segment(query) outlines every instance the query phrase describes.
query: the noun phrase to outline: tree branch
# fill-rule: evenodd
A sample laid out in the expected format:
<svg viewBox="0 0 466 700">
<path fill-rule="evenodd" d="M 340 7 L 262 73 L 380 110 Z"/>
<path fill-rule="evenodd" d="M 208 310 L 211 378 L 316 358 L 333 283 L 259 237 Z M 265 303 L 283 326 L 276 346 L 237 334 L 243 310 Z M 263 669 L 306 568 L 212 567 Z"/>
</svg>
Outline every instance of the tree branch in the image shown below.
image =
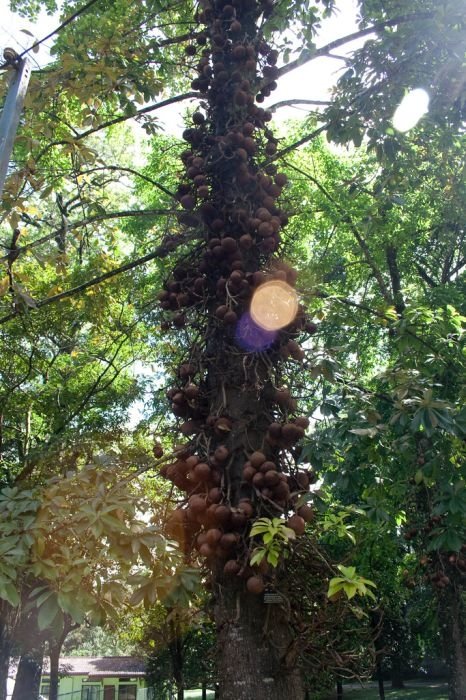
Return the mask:
<svg viewBox="0 0 466 700">
<path fill-rule="evenodd" d="M 71 230 L 100 221 L 104 221 L 109 219 L 145 216 L 166 216 L 176 214 L 178 210 L 150 209 L 148 210 L 130 210 L 118 212 L 109 212 L 105 214 L 97 215 L 74 222 L 68 222 L 67 231 Z M 30 243 L 15 249 L 14 251 L 16 258 L 22 254 L 39 246 L 55 238 L 62 230 L 62 226 L 49 234 Z M 11 252 L 7 253 L 9 254 L 0 257 L 0 263 L 9 260 Z"/>
<path fill-rule="evenodd" d="M 175 96 L 143 108 L 130 115 L 122 115 L 102 123 L 79 134 L 71 139 L 63 139 L 49 143 L 40 152 L 35 159 L 37 163 L 52 147 L 59 145 L 65 145 L 79 141 L 99 131 L 119 123 L 122 123 L 131 119 L 135 119 L 143 115 L 172 104 L 193 98 L 198 98 L 200 93 L 194 92 L 190 92 Z"/>
<path fill-rule="evenodd" d="M 138 171 L 128 167 L 118 166 L 114 166 L 106 165 L 104 166 L 97 167 L 84 171 L 80 171 L 78 175 L 90 174 L 97 171 L 103 171 L 107 170 L 111 171 L 126 172 L 134 175 L 147 182 L 160 190 L 172 198 L 175 198 L 175 194 L 173 193 L 158 182 Z"/>
<path fill-rule="evenodd" d="M 335 40 L 318 49 L 307 49 L 303 50 L 297 59 L 283 66 L 279 70 L 278 77 L 280 77 L 312 60 L 328 55 L 330 51 L 339 47 L 385 28 L 408 22 L 431 18 L 435 14 L 432 12 L 423 12 L 407 15 L 400 15 L 392 19 L 377 23 L 371 26 Z"/>
<path fill-rule="evenodd" d="M 287 162 L 288 166 L 305 177 L 311 180 L 315 185 L 334 206 L 342 218 L 342 221 L 347 224 L 357 241 L 363 253 L 365 259 L 372 271 L 385 301 L 390 305 L 393 301 L 382 275 L 375 261 L 365 240 L 361 235 L 348 213 L 340 206 L 326 188 L 321 185 L 316 178 L 291 163 Z"/>
<path fill-rule="evenodd" d="M 187 242 L 188 238 L 179 236 L 168 239 L 149 254 L 100 275 L 77 286 L 41 300 L 37 301 L 32 309 L 38 309 L 47 306 L 80 293 L 113 277 L 142 265 L 158 257 L 163 258 L 180 245 Z M 0 325 L 22 314 L 22 310 L 18 309 L 5 316 L 0 319 Z"/>
<path fill-rule="evenodd" d="M 272 105 L 267 107 L 268 112 L 274 112 L 278 109 L 282 107 L 301 105 L 327 106 L 328 106 L 332 103 L 329 101 L 314 100 L 302 99 L 291 99 L 287 100 L 280 101 Z"/>
<path fill-rule="evenodd" d="M 385 252 L 387 264 L 389 271 L 395 308 L 399 316 L 401 317 L 405 309 L 405 304 L 401 288 L 401 281 L 397 258 L 397 249 L 391 244 L 386 246 Z"/>
</svg>

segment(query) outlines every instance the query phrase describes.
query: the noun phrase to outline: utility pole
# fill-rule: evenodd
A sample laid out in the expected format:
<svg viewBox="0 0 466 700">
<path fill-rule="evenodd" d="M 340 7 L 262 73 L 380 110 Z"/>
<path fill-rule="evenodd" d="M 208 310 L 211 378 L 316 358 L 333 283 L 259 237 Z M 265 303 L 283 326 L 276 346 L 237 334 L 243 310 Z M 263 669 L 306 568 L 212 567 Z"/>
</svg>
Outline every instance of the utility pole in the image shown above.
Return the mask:
<svg viewBox="0 0 466 700">
<path fill-rule="evenodd" d="M 10 48 L 5 48 L 3 55 L 4 59 L 14 72 L 9 87 L 0 119 L 0 197 L 2 196 L 4 184 L 16 134 L 31 73 L 31 68 L 28 58 L 20 58 L 14 49 Z"/>
</svg>

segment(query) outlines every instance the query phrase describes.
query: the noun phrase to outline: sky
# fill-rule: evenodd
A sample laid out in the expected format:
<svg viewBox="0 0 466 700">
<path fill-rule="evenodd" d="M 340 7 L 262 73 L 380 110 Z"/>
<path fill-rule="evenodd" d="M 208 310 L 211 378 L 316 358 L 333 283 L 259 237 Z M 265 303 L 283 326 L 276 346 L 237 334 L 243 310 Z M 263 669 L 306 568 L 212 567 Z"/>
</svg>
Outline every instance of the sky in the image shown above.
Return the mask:
<svg viewBox="0 0 466 700">
<path fill-rule="evenodd" d="M 330 89 L 345 66 L 344 61 L 328 58 L 319 58 L 289 73 L 279 82 L 279 86 L 264 105 L 266 107 L 276 102 L 297 98 L 315 100 L 324 100 L 328 99 Z M 53 30 L 59 23 L 58 16 L 52 17 L 42 11 L 36 22 L 32 23 L 9 11 L 9 0 L 0 0 L 0 48 L 2 53 L 6 45 L 20 52 Z M 330 18 L 322 23 L 322 27 L 316 40 L 317 49 L 333 40 L 357 31 L 357 0 L 338 0 L 336 13 Z M 157 115 L 167 131 L 179 135 L 184 127 L 181 114 L 184 108 L 176 105 L 166 108 Z M 306 107 L 281 108 L 274 114 L 274 122 L 279 124 L 285 120 L 305 114 Z M 37 54 L 29 53 L 35 67 L 44 65 L 51 59 L 48 51 L 53 41 L 53 37 L 40 47 Z M 355 48 L 354 42 L 339 49 L 337 53 L 341 56 Z"/>
</svg>

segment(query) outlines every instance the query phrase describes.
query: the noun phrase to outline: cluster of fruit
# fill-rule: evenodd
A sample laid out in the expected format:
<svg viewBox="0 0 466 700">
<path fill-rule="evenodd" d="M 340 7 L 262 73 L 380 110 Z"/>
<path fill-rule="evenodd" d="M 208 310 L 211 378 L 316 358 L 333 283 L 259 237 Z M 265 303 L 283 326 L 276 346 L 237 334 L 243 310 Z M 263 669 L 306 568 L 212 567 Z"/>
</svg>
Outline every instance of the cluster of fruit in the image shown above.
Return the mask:
<svg viewBox="0 0 466 700">
<path fill-rule="evenodd" d="M 268 127 L 272 115 L 257 104 L 276 87 L 278 56 L 257 33 L 257 20 L 267 9 L 267 2 L 203 0 L 198 20 L 207 26 L 185 50 L 198 73 L 191 86 L 200 93 L 201 102 L 183 136 L 189 146 L 181 155 L 184 168 L 176 194 L 181 207 L 180 223 L 192 231 L 196 244 L 177 262 L 159 297 L 166 327 L 194 329 L 198 340 L 191 342 L 188 359 L 176 369 L 174 383 L 167 392 L 173 414 L 182 420 L 179 431 L 190 441 L 178 450 L 175 461 L 162 469 L 162 474 L 187 495 L 181 507 L 173 512 L 168 523 L 169 532 L 183 542 L 186 549 L 196 548 L 212 567 L 222 566 L 224 574 L 245 576 L 250 592 L 260 592 L 256 574 L 249 565 L 250 545 L 247 537 L 254 518 L 272 514 L 290 515 L 287 523 L 300 535 L 313 510 L 297 504 L 300 497 L 309 490 L 310 478 L 307 472 L 289 469 L 289 452 L 304 435 L 309 421 L 297 415 L 297 402 L 286 387 L 276 389 L 270 373 L 278 375 L 287 358 L 301 363 L 306 355 L 296 339 L 304 330 L 311 335 L 316 329 L 299 306 L 295 316 L 252 361 L 237 342 L 236 328 L 248 311 L 255 291 L 270 280 L 295 287 L 298 271 L 273 257 L 281 243 L 280 233 L 289 220 L 280 203 L 288 179 L 271 161 L 276 154 L 278 141 Z M 231 400 L 220 401 L 222 396 L 232 397 L 236 393 L 243 396 L 242 409 L 233 409 Z"/>
</svg>

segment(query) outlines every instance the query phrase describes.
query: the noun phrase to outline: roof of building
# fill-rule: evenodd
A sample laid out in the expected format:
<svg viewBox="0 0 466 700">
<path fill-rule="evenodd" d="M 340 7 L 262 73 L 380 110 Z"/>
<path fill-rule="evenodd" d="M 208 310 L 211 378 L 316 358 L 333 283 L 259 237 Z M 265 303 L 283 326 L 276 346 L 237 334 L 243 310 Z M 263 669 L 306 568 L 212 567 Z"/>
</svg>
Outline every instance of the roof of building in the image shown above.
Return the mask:
<svg viewBox="0 0 466 700">
<path fill-rule="evenodd" d="M 115 676 L 122 677 L 140 677 L 145 675 L 145 661 L 137 657 L 123 656 L 113 656 L 109 657 L 61 657 L 59 665 L 59 670 L 60 674 L 65 676 L 80 675 L 85 675 L 91 677 Z M 48 659 L 44 659 L 44 664 L 43 673 L 47 674 L 49 670 Z"/>
</svg>

